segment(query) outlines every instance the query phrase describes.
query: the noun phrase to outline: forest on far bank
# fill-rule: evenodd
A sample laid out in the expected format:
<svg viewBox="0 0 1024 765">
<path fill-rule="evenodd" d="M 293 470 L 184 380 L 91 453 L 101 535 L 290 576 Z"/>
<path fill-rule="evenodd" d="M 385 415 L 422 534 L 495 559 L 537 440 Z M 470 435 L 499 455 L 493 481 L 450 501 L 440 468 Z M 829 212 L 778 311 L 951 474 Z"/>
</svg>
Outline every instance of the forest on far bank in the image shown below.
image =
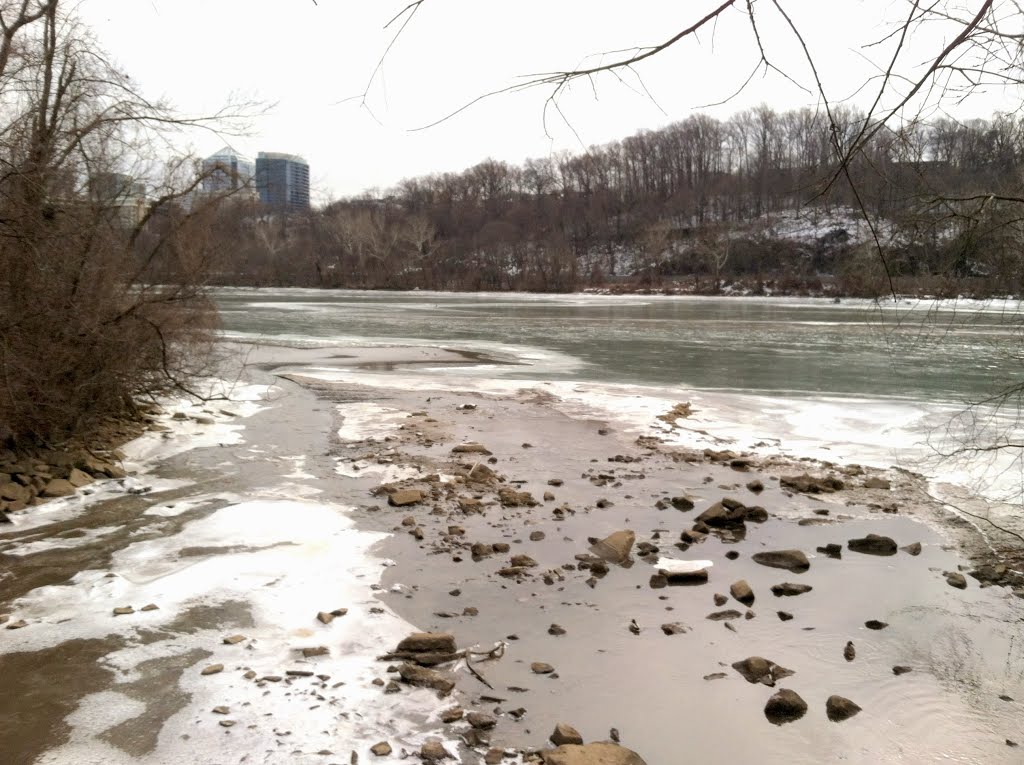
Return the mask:
<svg viewBox="0 0 1024 765">
<path fill-rule="evenodd" d="M 852 108 L 834 110 L 834 129 L 824 113 L 808 109 L 778 112 L 763 104 L 722 121 L 703 114 L 582 152 L 529 159 L 518 165 L 487 159 L 466 170 L 406 179 L 390 190 L 337 201 L 303 216 L 272 216 L 250 200 L 222 206 L 211 235 L 222 240 L 222 258 L 212 276 L 215 284 L 256 286 L 309 286 L 380 289 L 572 291 L 586 289 L 823 294 L 874 296 L 891 292 L 977 296 L 1022 294 L 1024 252 L 1018 207 L 1024 154 L 1024 119 L 1013 113 L 962 122 L 943 118 L 878 131 L 846 167 L 836 167 L 844 145 L 856 139 L 866 115 Z"/>
</svg>

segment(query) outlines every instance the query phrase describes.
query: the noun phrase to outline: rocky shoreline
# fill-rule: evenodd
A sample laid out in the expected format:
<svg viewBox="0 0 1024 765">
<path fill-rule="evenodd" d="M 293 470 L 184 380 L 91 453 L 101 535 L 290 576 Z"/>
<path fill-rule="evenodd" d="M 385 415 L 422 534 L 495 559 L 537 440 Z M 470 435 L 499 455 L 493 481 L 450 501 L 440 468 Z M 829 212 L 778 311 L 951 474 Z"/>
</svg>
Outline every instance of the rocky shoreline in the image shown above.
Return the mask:
<svg viewBox="0 0 1024 765">
<path fill-rule="evenodd" d="M 157 734 L 188 698 L 197 709 L 185 729 L 211 762 L 243 751 L 249 736 L 267 744 L 267 762 L 393 761 L 641 765 L 689 758 L 730 762 L 817 763 L 841 755 L 848 762 L 917 760 L 1012 762 L 1023 729 L 1012 699 L 1024 697 L 1016 643 L 1024 584 L 1016 560 L 927 496 L 923 478 L 901 469 L 886 470 L 770 456 L 735 449 L 684 449 L 669 439 L 567 414 L 535 387 L 503 395 L 335 384 L 290 374 L 282 385 L 297 383 L 295 400 L 283 399 L 246 423 L 245 441 L 231 448 L 209 438 L 167 474 L 211 484 L 204 488 L 147 490 L 91 519 L 83 517 L 58 523 L 51 533 L 86 547 L 113 520 L 125 530 L 98 548 L 98 559 L 77 551 L 68 565 L 69 582 L 92 587 L 82 595 L 93 616 L 17 600 L 0 609 L 9 616 L 6 635 L 56 639 L 83 618 L 95 621 L 96 636 L 139 622 L 116 640 L 70 641 L 91 652 L 80 666 L 65 653 L 0 654 L 0 664 L 18 680 L 11 693 L 59 693 L 60 688 L 34 689 L 29 666 L 65 666 L 82 684 L 100 658 L 143 649 L 149 659 L 131 670 L 149 712 L 101 734 L 143 763 Z M 329 541 L 352 521 L 360 533 L 378 536 L 376 564 L 325 555 Z M 21 557 L 6 555 L 22 540 L 44 539 L 42 531 L 8 537 L 0 561 L 14 577 L 60 560 L 60 550 Z M 218 577 L 187 579 L 190 569 L 229 556 L 240 589 L 214 595 L 202 590 Z M 244 600 L 290 587 L 276 595 L 294 614 L 267 622 Z M 15 743 L 37 752 L 60 742 L 26 744 L 27 731 L 48 729 L 54 713 L 8 726 Z M 685 427 L 691 408 L 683 402 L 657 419 L 666 428 Z M 163 577 L 185 576 L 190 588 L 174 595 L 160 586 Z M 318 584 L 325 572 L 344 572 L 325 599 Z M 118 691 L 101 673 L 85 686 L 100 694 Z M 311 562 L 310 576 L 278 584 L 294 567 Z M 29 466 L 43 480 L 69 480 L 52 467 Z M 201 406 L 173 416 L 203 428 Z M 61 698 L 55 719 L 72 713 L 80 697 Z M 360 652 L 369 652 L 364 670 L 344 669 Z M 157 430 L 172 424 L 170 413 L 151 413 Z M 169 690 L 183 694 L 178 706 L 163 707 Z M 323 448 L 308 434 L 331 432 Z M 252 498 L 285 497 L 255 508 Z M 246 564 L 247 556 L 268 556 L 265 564 Z M 126 561 L 149 561 L 136 573 Z M 416 625 L 396 636 L 394 624 Z"/>
<path fill-rule="evenodd" d="M 621 723 L 584 745 L 569 705 L 537 725 L 553 731 L 544 744 L 522 730 L 537 678 L 558 680 L 562 668 L 547 655 L 522 657 L 531 674 L 510 673 L 489 650 L 528 644 L 521 610 L 513 601 L 535 601 L 545 588 L 573 601 L 647 568 L 636 588 L 647 588 L 656 599 L 675 601 L 684 593 L 691 613 L 698 601 L 708 598 L 705 623 L 739 634 L 754 620 L 772 619 L 795 634 L 813 629 L 791 606 L 820 585 L 778 580 L 772 570 L 798 575 L 850 556 L 866 561 L 917 560 L 923 550 L 920 540 L 887 536 L 890 519 L 915 517 L 943 527 L 948 539 L 940 548 L 973 560 L 927 573 L 948 592 L 994 587 L 1015 599 L 1024 597 L 1024 577 L 1004 560 L 998 560 L 974 527 L 957 521 L 939 504 L 923 496 L 924 478 L 903 470 L 881 470 L 728 451 L 680 449 L 649 436 L 626 441 L 606 423 L 587 424 L 604 450 L 590 453 L 581 438 L 545 443 L 509 442 L 510 410 L 529 423 L 538 401 L 524 392 L 515 402 L 484 396 L 432 395 L 389 435 L 335 445 L 333 455 L 366 468 L 375 464 L 418 471 L 417 477 L 378 486 L 362 517 L 397 534 L 387 552 L 400 563 L 389 578 L 405 597 L 387 601 L 413 623 L 437 629 L 409 640 L 445 643 L 445 651 L 386 653 L 382 684 L 397 693 L 403 684 L 424 684 L 448 692 L 457 687 L 470 702 L 453 708 L 443 720 L 462 741 L 461 761 L 498 763 L 509 757 L 540 763 L 665 763 L 665 753 L 647 739 L 625 747 Z M 861 713 L 858 703 L 835 691 L 823 695 L 817 714 L 795 688 L 777 689 L 763 704 L 763 717 L 779 726 L 815 713 L 832 725 Z M 803 549 L 761 549 L 760 526 L 831 532 L 835 541 Z M 637 637 L 690 635 L 707 629 L 676 618 L 653 624 L 646 618 L 619 616 L 616 628 Z M 754 684 L 771 687 L 792 672 L 757 654 L 723 663 Z M 859 619 L 866 638 L 836 640 L 835 656 L 853 666 L 858 644 L 891 625 L 867 612 Z M 563 640 L 578 629 L 534 613 L 530 645 Z M 544 469 L 562 449 L 582 450 L 589 467 L 574 475 Z M 352 390 L 299 379 L 327 400 L 343 402 Z M 758 574 L 722 578 L 718 571 L 746 556 Z M 899 678 L 914 669 L 902 659 L 872 671 Z M 710 665 L 699 673 L 705 682 L 729 677 Z M 678 483 L 675 492 L 652 480 L 659 471 Z M 687 414 L 683 404 L 660 418 L 670 423 Z M 855 524 L 876 529 L 862 534 L 844 533 L 844 524 Z M 418 752 L 425 762 L 441 757 L 440 748 Z M 1022 733 L 1016 730 L 1000 745 L 1013 749 Z M 579 536 L 583 519 L 602 533 Z M 752 609 L 766 597 L 773 601 L 768 614 Z M 703 472 L 699 487 L 677 488 Z M 470 674 L 444 673 L 444 669 L 474 667 Z M 530 459 L 546 446 L 552 459 Z M 492 672 L 511 683 L 499 688 Z M 436 608 L 446 601 L 472 605 Z M 469 628 L 468 635 L 449 626 L 453 623 Z M 552 557 L 554 539 L 564 551 Z M 405 588 L 405 575 L 418 583 Z"/>
</svg>

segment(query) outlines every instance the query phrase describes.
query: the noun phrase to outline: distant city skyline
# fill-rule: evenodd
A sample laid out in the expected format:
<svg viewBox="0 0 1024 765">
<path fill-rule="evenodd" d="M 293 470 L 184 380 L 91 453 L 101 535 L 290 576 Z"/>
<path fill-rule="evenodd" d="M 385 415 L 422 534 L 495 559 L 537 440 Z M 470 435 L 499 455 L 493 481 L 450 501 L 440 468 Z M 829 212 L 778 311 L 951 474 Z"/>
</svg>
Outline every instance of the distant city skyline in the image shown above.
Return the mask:
<svg viewBox="0 0 1024 765">
<path fill-rule="evenodd" d="M 520 82 L 521 75 L 597 63 L 601 52 L 660 42 L 711 7 L 660 0 L 638 0 L 627 8 L 617 0 L 563 0 L 559 2 L 478 3 L 462 0 L 425 4 L 370 80 L 396 29 L 383 27 L 406 2 L 355 3 L 267 0 L 148 0 L 81 0 L 81 14 L 95 29 L 99 42 L 152 99 L 165 95 L 186 113 L 214 113 L 234 94 L 273 105 L 269 112 L 253 120 L 248 135 L 191 134 L 189 144 L 200 157 L 209 155 L 228 142 L 250 157 L 264 147 L 289 147 L 310 160 L 313 203 L 395 185 L 404 178 L 465 169 L 489 157 L 514 163 L 624 138 L 640 130 L 658 128 L 701 110 L 721 119 L 762 102 L 780 110 L 817 105 L 814 82 L 802 53 L 775 18 L 761 29 L 772 63 L 793 76 L 796 85 L 774 71 L 757 74 L 745 91 L 729 99 L 754 70 L 758 57 L 747 18 L 737 11 L 723 17 L 713 33 L 654 57 L 621 80 L 612 75 L 573 85 L 556 105 L 546 104 L 550 86 L 490 97 L 430 129 L 413 130 L 447 116 L 483 94 Z M 889 49 L 864 45 L 883 37 L 905 8 L 888 0 L 852 0 L 842 4 L 789 0 L 785 5 L 803 30 L 831 99 L 867 108 L 873 92 L 857 89 L 876 74 Z M 957 116 L 990 116 L 994 110 L 1018 108 L 1020 91 L 991 88 L 952 108 Z M 948 30 L 930 28 L 915 35 L 907 60 L 925 61 Z M 232 30 L 221 44 L 211 44 L 213 30 Z"/>
</svg>

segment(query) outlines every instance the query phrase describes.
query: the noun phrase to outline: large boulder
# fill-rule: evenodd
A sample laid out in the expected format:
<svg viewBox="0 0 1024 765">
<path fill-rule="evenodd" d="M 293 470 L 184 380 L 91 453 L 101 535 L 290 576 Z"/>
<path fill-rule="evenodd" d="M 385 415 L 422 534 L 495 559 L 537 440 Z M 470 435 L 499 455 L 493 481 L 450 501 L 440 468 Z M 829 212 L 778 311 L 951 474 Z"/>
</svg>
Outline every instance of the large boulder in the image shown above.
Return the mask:
<svg viewBox="0 0 1024 765">
<path fill-rule="evenodd" d="M 592 743 L 585 745 L 564 745 L 552 750 L 542 752 L 543 762 L 547 765 L 647 765 L 646 761 L 641 758 L 637 753 L 613 743 Z"/>
<path fill-rule="evenodd" d="M 805 554 L 799 550 L 782 550 L 780 551 L 761 552 L 753 554 L 752 559 L 759 564 L 771 567 L 785 569 L 798 574 L 809 570 L 810 564 Z"/>
<path fill-rule="evenodd" d="M 883 556 L 891 556 L 897 553 L 897 545 L 895 541 L 889 537 L 872 534 L 868 534 L 865 538 L 854 539 L 848 540 L 848 548 L 852 551 L 864 554 Z"/>
<path fill-rule="evenodd" d="M 557 746 L 561 746 L 573 744 L 578 745 L 583 745 L 583 740 L 581 734 L 572 726 L 565 723 L 558 723 L 550 737 L 550 741 Z"/>
<path fill-rule="evenodd" d="M 594 544 L 591 548 L 592 552 L 607 561 L 617 563 L 625 562 L 629 558 L 635 539 L 635 533 L 631 530 L 622 530 L 615 532 Z"/>
<path fill-rule="evenodd" d="M 797 720 L 805 714 L 808 708 L 807 703 L 794 691 L 787 689 L 781 689 L 769 699 L 764 710 L 767 719 L 774 724 L 779 725 Z"/>
<path fill-rule="evenodd" d="M 76 493 L 76 487 L 66 479 L 53 479 L 48 482 L 40 493 L 40 496 L 47 498 L 54 498 L 70 496 Z"/>
</svg>

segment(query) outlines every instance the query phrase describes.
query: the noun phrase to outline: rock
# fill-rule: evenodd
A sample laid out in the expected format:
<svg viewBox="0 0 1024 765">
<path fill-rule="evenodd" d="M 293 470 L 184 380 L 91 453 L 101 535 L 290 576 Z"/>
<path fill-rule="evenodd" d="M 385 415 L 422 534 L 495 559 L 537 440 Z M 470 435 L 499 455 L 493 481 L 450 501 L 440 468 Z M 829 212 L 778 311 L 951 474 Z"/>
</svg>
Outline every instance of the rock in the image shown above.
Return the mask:
<svg viewBox="0 0 1024 765">
<path fill-rule="evenodd" d="M 483 761 L 485 765 L 500 765 L 500 764 L 504 758 L 505 753 L 503 749 L 497 748 L 490 748 L 485 754 Z"/>
<path fill-rule="evenodd" d="M 864 554 L 883 556 L 888 556 L 895 555 L 897 551 L 897 546 L 895 541 L 888 537 L 872 534 L 868 534 L 865 538 L 848 540 L 848 548 L 852 551 Z"/>
<path fill-rule="evenodd" d="M 460 707 L 457 706 L 443 711 L 440 716 L 440 719 L 445 723 L 451 723 L 459 720 L 464 717 L 464 710 Z"/>
<path fill-rule="evenodd" d="M 222 643 L 229 645 L 234 645 L 243 641 L 246 639 L 245 636 L 239 634 L 223 637 Z"/>
<path fill-rule="evenodd" d="M 793 619 L 794 617 L 792 613 L 781 611 L 777 611 L 778 618 L 782 621 L 788 621 Z"/>
<path fill-rule="evenodd" d="M 685 625 L 679 622 L 661 624 L 661 629 L 665 635 L 670 636 L 684 634 L 689 631 L 689 628 Z"/>
<path fill-rule="evenodd" d="M 218 714 L 225 715 L 230 713 L 230 708 L 226 706 L 217 706 L 212 709 L 212 713 Z"/>
<path fill-rule="evenodd" d="M 743 615 L 738 611 L 734 609 L 729 609 L 711 613 L 706 616 L 706 619 L 714 621 L 726 621 L 740 618 Z"/>
<path fill-rule="evenodd" d="M 967 582 L 965 577 L 960 572 L 950 572 L 946 574 L 946 582 L 949 586 L 960 589 L 967 589 Z"/>
<path fill-rule="evenodd" d="M 745 605 L 749 606 L 753 604 L 755 600 L 755 596 L 751 588 L 746 580 L 740 580 L 730 585 L 730 592 L 733 598 Z"/>
<path fill-rule="evenodd" d="M 332 613 L 328 612 L 318 612 L 316 618 L 322 623 L 326 625 L 331 623 L 336 617 Z"/>
<path fill-rule="evenodd" d="M 555 636 L 565 635 L 567 631 L 561 626 L 557 624 L 552 624 L 548 629 L 548 634 Z"/>
<path fill-rule="evenodd" d="M 532 531 L 529 536 L 530 541 L 541 541 L 545 539 L 545 532 L 541 531 Z"/>
<path fill-rule="evenodd" d="M 826 702 L 826 712 L 829 720 L 833 722 L 840 722 L 850 718 L 862 711 L 860 707 L 849 699 L 836 695 L 831 695 Z"/>
<path fill-rule="evenodd" d="M 392 753 L 392 748 L 388 742 L 379 742 L 370 748 L 371 753 L 379 757 L 388 755 Z"/>
<path fill-rule="evenodd" d="M 844 489 L 845 484 L 839 479 L 831 476 L 823 477 L 813 477 L 805 473 L 799 476 L 784 476 L 780 478 L 780 486 L 802 493 L 830 493 Z"/>
<path fill-rule="evenodd" d="M 124 607 L 117 607 L 113 609 L 113 613 L 115 616 L 122 615 L 128 615 L 136 613 L 132 606 L 126 606 Z"/>
<path fill-rule="evenodd" d="M 646 761 L 641 758 L 638 754 L 617 744 L 608 742 L 602 742 L 583 745 L 569 744 L 560 746 L 553 750 L 542 751 L 543 765 L 646 765 Z"/>
<path fill-rule="evenodd" d="M 206 667 L 201 670 L 201 675 L 206 676 L 221 673 L 224 669 L 224 664 L 214 664 Z"/>
<path fill-rule="evenodd" d="M 401 641 L 395 649 L 395 653 L 426 653 L 430 652 L 453 653 L 457 650 L 455 638 L 452 633 L 412 633 Z"/>
<path fill-rule="evenodd" d="M 452 756 L 444 747 L 440 739 L 434 738 L 428 738 L 422 745 L 420 749 L 420 756 L 423 761 L 434 762 L 452 758 Z"/>
<path fill-rule="evenodd" d="M 713 505 L 697 516 L 696 521 L 713 528 L 731 528 L 744 526 L 746 514 L 745 507 L 741 505 L 731 508 L 726 505 L 724 500 Z"/>
<path fill-rule="evenodd" d="M 72 495 L 76 493 L 76 487 L 65 479 L 51 479 L 44 487 L 40 493 L 40 496 L 46 498 L 58 498 Z"/>
<path fill-rule="evenodd" d="M 555 500 L 555 495 L 549 491 L 545 491 L 543 495 L 543 500 L 546 502 L 551 502 Z"/>
<path fill-rule="evenodd" d="M 842 553 L 842 547 L 838 544 L 828 544 L 824 546 L 816 548 L 816 551 L 834 559 L 841 559 Z"/>
<path fill-rule="evenodd" d="M 670 502 L 675 509 L 683 511 L 688 511 L 694 509 L 695 503 L 691 497 L 684 495 L 671 497 Z"/>
<path fill-rule="evenodd" d="M 493 715 L 481 712 L 473 712 L 466 713 L 465 719 L 472 728 L 480 730 L 488 730 L 495 727 L 497 723 L 497 718 Z"/>
<path fill-rule="evenodd" d="M 69 473 L 67 480 L 73 487 L 80 488 L 93 482 L 93 478 L 86 473 L 76 468 L 72 468 Z"/>
<path fill-rule="evenodd" d="M 536 674 L 550 674 L 555 671 L 552 665 L 542 662 L 533 662 L 530 666 L 532 672 Z"/>
<path fill-rule="evenodd" d="M 707 568 L 688 571 L 673 571 L 659 570 L 658 576 L 663 577 L 668 585 L 677 586 L 686 586 L 699 585 L 707 583 L 709 578 L 709 573 Z"/>
<path fill-rule="evenodd" d="M 236 721 L 230 720 L 222 720 L 218 722 L 220 726 L 227 728 L 233 727 L 236 723 Z"/>
<path fill-rule="evenodd" d="M 309 647 L 301 649 L 301 652 L 304 658 L 313 658 L 321 656 L 328 656 L 330 653 L 329 648 L 325 646 L 318 646 L 316 647 Z"/>
<path fill-rule="evenodd" d="M 852 641 L 848 641 L 844 648 L 843 655 L 846 661 L 850 662 L 854 660 L 856 656 L 856 650 L 854 645 Z"/>
<path fill-rule="evenodd" d="M 13 481 L 7 481 L 0 484 L 0 500 L 4 500 L 12 502 L 27 502 L 31 501 L 33 494 L 31 489 Z"/>
<path fill-rule="evenodd" d="M 725 555 L 726 558 L 730 560 L 734 560 L 738 559 L 740 555 L 738 551 L 730 550 Z"/>
<path fill-rule="evenodd" d="M 159 610 L 159 607 L 155 604 L 150 603 L 144 606 L 140 610 L 143 612 L 149 612 Z"/>
<path fill-rule="evenodd" d="M 561 487 L 564 482 L 562 479 L 555 478 L 547 480 L 547 484 L 554 487 Z"/>
<path fill-rule="evenodd" d="M 873 476 L 866 478 L 863 482 L 863 487 L 869 489 L 880 489 L 887 490 L 891 489 L 891 484 L 889 480 L 878 476 Z"/>
<path fill-rule="evenodd" d="M 760 683 L 770 687 L 775 685 L 776 681 L 795 674 L 790 670 L 782 667 L 769 660 L 757 656 L 753 656 L 730 665 L 750 683 Z"/>
<path fill-rule="evenodd" d="M 446 695 L 454 689 L 455 682 L 440 672 L 412 664 L 406 663 L 399 667 L 399 674 L 402 680 L 408 684 L 413 686 L 429 688 L 439 691 L 442 695 Z"/>
<path fill-rule="evenodd" d="M 759 493 L 763 491 L 765 487 L 762 481 L 756 479 L 751 481 L 746 484 L 746 488 L 750 491 L 754 493 Z"/>
<path fill-rule="evenodd" d="M 11 622 L 5 625 L 6 630 L 16 630 L 24 628 L 28 626 L 28 622 L 24 620 L 16 620 L 18 621 Z"/>
<path fill-rule="evenodd" d="M 770 567 L 786 569 L 796 573 L 806 572 L 809 568 L 810 564 L 804 553 L 799 550 L 783 550 L 777 551 L 756 553 L 751 557 L 757 563 Z"/>
<path fill-rule="evenodd" d="M 913 668 L 908 666 L 902 665 L 896 665 L 892 667 L 892 671 L 894 675 L 899 676 L 913 671 Z"/>
<path fill-rule="evenodd" d="M 768 720 L 774 724 L 779 725 L 794 721 L 801 718 L 807 711 L 809 705 L 795 692 L 788 689 L 781 689 L 769 699 L 765 707 L 764 712 Z"/>
<path fill-rule="evenodd" d="M 804 584 L 786 583 L 781 583 L 771 587 L 771 591 L 776 597 L 795 596 L 808 592 L 812 590 L 812 586 Z"/>
<path fill-rule="evenodd" d="M 451 450 L 451 454 L 479 454 L 487 456 L 491 456 L 492 452 L 487 449 L 484 445 L 477 443 L 465 443 L 454 446 Z"/>
<path fill-rule="evenodd" d="M 620 563 L 627 561 L 635 541 L 635 533 L 631 530 L 623 530 L 615 532 L 594 544 L 590 549 L 596 555 L 609 562 Z"/>
<path fill-rule="evenodd" d="M 658 573 L 653 575 L 650 577 L 649 584 L 650 588 L 655 589 L 662 589 L 668 585 L 668 580 L 665 575 Z"/>
<path fill-rule="evenodd" d="M 423 502 L 424 496 L 422 491 L 415 489 L 403 489 L 391 493 L 388 498 L 389 505 L 399 507 L 413 505 Z"/>
<path fill-rule="evenodd" d="M 523 568 L 537 567 L 538 563 L 528 555 L 522 554 L 511 556 L 510 563 L 510 567 Z"/>
<path fill-rule="evenodd" d="M 759 505 L 745 508 L 744 515 L 746 521 L 757 523 L 763 523 L 767 521 L 769 517 L 767 510 Z"/>
<path fill-rule="evenodd" d="M 494 543 L 492 546 L 493 552 L 501 554 L 508 553 L 510 550 L 510 545 L 507 543 Z"/>
<path fill-rule="evenodd" d="M 550 741 L 557 746 L 570 744 L 583 745 L 583 739 L 580 733 L 573 727 L 565 723 L 558 723 L 549 738 Z"/>
<path fill-rule="evenodd" d="M 882 630 L 888 627 L 888 623 L 883 622 L 878 620 L 869 620 L 864 623 L 866 628 L 877 631 Z"/>
<path fill-rule="evenodd" d="M 500 504 L 504 507 L 533 507 L 537 505 L 537 502 L 529 492 L 519 492 L 509 487 L 501 487 L 498 492 L 498 497 Z"/>
</svg>

